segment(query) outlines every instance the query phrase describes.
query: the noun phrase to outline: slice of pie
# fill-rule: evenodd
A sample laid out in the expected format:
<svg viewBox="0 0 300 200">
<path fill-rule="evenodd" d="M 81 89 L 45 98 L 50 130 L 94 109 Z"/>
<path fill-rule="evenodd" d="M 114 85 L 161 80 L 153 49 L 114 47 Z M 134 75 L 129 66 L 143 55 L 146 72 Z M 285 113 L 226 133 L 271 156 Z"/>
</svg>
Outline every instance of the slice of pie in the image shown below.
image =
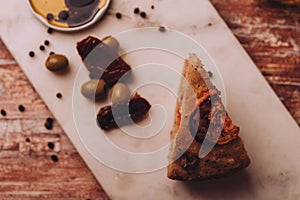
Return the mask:
<svg viewBox="0 0 300 200">
<path fill-rule="evenodd" d="M 171 132 L 171 144 L 169 158 L 170 162 L 167 175 L 170 179 L 185 180 L 217 178 L 233 173 L 246 167 L 250 164 L 250 160 L 244 147 L 244 145 L 239 135 L 239 127 L 234 125 L 226 111 L 224 106 L 221 101 L 220 93 L 212 83 L 208 74 L 203 67 L 202 63 L 195 54 L 191 54 L 188 60 L 186 60 L 182 75 L 183 75 L 180 85 L 175 113 L 174 127 Z"/>
</svg>

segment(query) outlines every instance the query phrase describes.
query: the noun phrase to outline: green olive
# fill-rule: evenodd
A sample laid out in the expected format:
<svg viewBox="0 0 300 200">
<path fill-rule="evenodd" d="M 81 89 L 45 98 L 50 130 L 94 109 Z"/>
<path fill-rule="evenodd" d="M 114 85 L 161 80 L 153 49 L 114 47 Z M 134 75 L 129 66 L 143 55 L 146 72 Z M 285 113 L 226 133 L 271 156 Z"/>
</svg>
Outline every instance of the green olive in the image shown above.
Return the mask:
<svg viewBox="0 0 300 200">
<path fill-rule="evenodd" d="M 128 100 L 129 100 L 130 95 L 130 91 L 128 87 L 124 84 L 122 83 L 118 83 L 112 88 L 111 99 L 112 103 L 117 103 L 124 102 Z"/>
<path fill-rule="evenodd" d="M 82 95 L 90 99 L 97 100 L 105 96 L 106 92 L 105 85 L 105 81 L 103 80 L 89 80 L 82 85 L 81 90 Z"/>
<path fill-rule="evenodd" d="M 109 35 L 109 36 L 104 37 L 102 40 L 103 44 L 104 43 L 113 49 L 117 51 L 119 50 L 119 45 L 120 47 L 118 40 L 115 38 Z"/>
<path fill-rule="evenodd" d="M 54 72 L 56 71 L 60 71 L 67 68 L 68 66 L 68 60 L 64 55 L 56 54 L 51 54 L 53 55 L 49 55 L 45 63 L 46 68 L 51 71 Z"/>
</svg>

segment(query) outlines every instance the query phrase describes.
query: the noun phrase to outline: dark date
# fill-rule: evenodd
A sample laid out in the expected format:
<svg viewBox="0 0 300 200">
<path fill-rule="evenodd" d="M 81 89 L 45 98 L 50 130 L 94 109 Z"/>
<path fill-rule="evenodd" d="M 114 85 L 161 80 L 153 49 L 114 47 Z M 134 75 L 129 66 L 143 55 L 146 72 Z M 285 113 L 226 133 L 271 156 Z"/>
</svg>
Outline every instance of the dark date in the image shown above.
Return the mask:
<svg viewBox="0 0 300 200">
<path fill-rule="evenodd" d="M 126 76 L 130 74 L 131 68 L 119 55 L 116 51 L 105 44 L 100 40 L 94 37 L 90 36 L 77 43 L 77 50 L 88 71 L 90 72 L 90 78 L 95 79 L 102 79 L 106 82 L 108 86 L 111 86 L 118 82 L 120 78 L 126 74 Z"/>
<path fill-rule="evenodd" d="M 100 128 L 104 130 L 108 130 L 122 126 L 130 124 L 133 120 L 135 122 L 139 120 L 148 112 L 151 107 L 150 103 L 144 98 L 143 99 L 140 95 L 136 94 L 129 102 L 119 103 L 118 103 L 100 108 L 100 109 L 97 115 L 97 123 Z"/>
</svg>

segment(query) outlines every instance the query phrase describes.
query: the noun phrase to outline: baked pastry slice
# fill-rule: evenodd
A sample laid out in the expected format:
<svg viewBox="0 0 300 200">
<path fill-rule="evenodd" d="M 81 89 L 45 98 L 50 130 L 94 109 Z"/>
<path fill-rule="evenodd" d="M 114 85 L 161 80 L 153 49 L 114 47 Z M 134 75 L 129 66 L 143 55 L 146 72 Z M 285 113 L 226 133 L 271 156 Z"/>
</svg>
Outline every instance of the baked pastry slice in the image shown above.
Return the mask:
<svg viewBox="0 0 300 200">
<path fill-rule="evenodd" d="M 239 128 L 233 124 L 221 101 L 220 93 L 215 87 L 210 80 L 209 75 L 205 70 L 201 62 L 195 54 L 191 54 L 189 58 L 185 61 L 185 65 L 182 73 L 183 77 L 181 81 L 178 95 L 178 99 L 176 107 L 174 125 L 171 134 L 171 144 L 169 158 L 170 162 L 167 175 L 171 179 L 184 180 L 205 179 L 221 177 L 235 172 L 246 167 L 251 163 L 244 146 L 243 142 L 239 136 Z"/>
</svg>

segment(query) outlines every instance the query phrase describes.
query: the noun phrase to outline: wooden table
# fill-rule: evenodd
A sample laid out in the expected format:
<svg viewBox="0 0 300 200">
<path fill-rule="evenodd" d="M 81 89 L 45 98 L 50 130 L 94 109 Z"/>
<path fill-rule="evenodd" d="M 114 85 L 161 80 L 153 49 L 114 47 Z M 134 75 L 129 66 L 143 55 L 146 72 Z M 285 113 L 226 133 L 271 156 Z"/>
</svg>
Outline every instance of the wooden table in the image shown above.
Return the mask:
<svg viewBox="0 0 300 200">
<path fill-rule="evenodd" d="M 53 130 L 48 130 L 44 127 L 45 119 L 53 116 L 29 82 L 20 68 L 16 63 L 1 40 L 0 41 L 0 109 L 4 109 L 8 113 L 5 117 L 0 115 L 0 199 L 104 199 L 108 199 L 105 193 L 93 176 L 59 125 L 55 120 Z M 212 0 L 212 2 L 259 68 L 265 77 L 296 121 L 300 124 L 300 17 L 300 8 L 292 7 L 284 7 L 269 3 L 265 0 L 258 1 L 252 0 L 241 1 L 237 0 Z M 26 108 L 23 113 L 17 108 L 22 105 Z"/>
</svg>

